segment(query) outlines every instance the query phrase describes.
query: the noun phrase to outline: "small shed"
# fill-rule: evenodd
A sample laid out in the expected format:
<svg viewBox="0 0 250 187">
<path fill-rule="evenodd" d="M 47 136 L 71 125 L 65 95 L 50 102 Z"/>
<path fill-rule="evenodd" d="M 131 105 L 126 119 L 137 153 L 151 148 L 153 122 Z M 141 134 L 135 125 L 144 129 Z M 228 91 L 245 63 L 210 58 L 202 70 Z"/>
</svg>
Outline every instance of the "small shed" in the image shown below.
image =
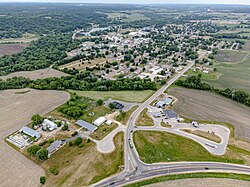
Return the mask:
<svg viewBox="0 0 250 187">
<path fill-rule="evenodd" d="M 108 125 L 110 125 L 114 122 L 111 120 L 107 120 L 106 123 Z"/>
</svg>

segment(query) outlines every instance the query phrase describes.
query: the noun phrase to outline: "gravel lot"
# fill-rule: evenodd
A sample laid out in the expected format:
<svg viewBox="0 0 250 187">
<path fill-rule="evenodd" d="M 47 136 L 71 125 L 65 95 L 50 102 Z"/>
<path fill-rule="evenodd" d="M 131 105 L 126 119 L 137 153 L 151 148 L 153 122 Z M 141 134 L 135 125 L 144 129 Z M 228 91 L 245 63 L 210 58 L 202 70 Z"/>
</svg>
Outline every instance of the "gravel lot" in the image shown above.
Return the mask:
<svg viewBox="0 0 250 187">
<path fill-rule="evenodd" d="M 32 115 L 38 113 L 43 115 L 50 111 L 54 109 L 65 102 L 69 99 L 69 94 L 65 92 L 51 91 L 42 91 L 27 89 L 23 89 L 21 90 L 10 90 L 0 91 L 0 136 L 1 140 L 0 145 L 0 176 L 1 186 L 12 187 L 16 186 L 20 187 L 35 186 L 39 186 L 39 177 L 44 174 L 43 169 L 31 161 L 11 147 L 4 142 L 4 138 L 8 135 L 15 131 L 20 129 L 23 126 L 29 123 Z M 22 94 L 14 94 L 17 92 L 28 91 L 26 90 L 30 90 L 29 92 Z"/>
<path fill-rule="evenodd" d="M 174 106 L 174 110 L 180 115 L 191 119 L 198 120 L 205 120 L 217 122 L 226 122 L 231 124 L 235 126 L 236 137 L 245 140 L 250 141 L 250 108 L 231 100 L 224 97 L 207 92 L 198 90 L 187 89 L 183 88 L 172 88 L 168 93 L 178 98 L 178 102 Z"/>
<path fill-rule="evenodd" d="M 206 178 L 202 179 L 196 178 L 198 179 L 183 179 L 170 181 L 159 183 L 148 185 L 146 186 L 149 187 L 183 187 L 181 186 L 190 187 L 202 187 L 200 186 L 209 187 L 248 187 L 250 186 L 250 182 L 249 181 L 245 181 L 229 179 L 208 178 Z"/>
</svg>

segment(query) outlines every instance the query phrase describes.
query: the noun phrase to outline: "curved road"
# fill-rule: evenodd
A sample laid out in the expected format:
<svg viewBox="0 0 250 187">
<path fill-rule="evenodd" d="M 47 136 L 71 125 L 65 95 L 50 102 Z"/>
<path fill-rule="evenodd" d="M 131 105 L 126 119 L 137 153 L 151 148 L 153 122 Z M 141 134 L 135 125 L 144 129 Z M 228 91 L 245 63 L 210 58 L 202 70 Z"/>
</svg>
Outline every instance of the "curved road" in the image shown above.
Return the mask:
<svg viewBox="0 0 250 187">
<path fill-rule="evenodd" d="M 123 172 L 115 176 L 113 176 L 93 185 L 94 186 L 121 186 L 154 177 L 170 174 L 174 174 L 198 172 L 209 172 L 207 171 L 219 172 L 242 173 L 250 175 L 250 167 L 246 166 L 233 164 L 214 162 L 188 162 L 168 163 L 146 164 L 142 162 L 139 158 L 138 154 L 134 147 L 132 133 L 135 129 L 135 125 L 136 121 L 143 109 L 147 107 L 160 95 L 189 69 L 195 64 L 192 62 L 181 71 L 177 74 L 165 85 L 161 88 L 146 101 L 135 110 L 130 117 L 127 123 L 127 127 L 125 135 L 125 166 Z M 200 58 L 205 55 L 206 54 L 201 54 Z M 130 143 L 131 144 L 133 148 L 130 147 Z"/>
</svg>

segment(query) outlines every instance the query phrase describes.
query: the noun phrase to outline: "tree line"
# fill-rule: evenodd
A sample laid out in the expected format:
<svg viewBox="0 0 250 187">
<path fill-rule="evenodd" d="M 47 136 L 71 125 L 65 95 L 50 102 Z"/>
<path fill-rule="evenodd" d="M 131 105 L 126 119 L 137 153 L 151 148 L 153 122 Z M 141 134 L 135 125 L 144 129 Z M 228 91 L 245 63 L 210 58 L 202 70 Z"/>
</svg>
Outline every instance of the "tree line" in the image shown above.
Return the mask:
<svg viewBox="0 0 250 187">
<path fill-rule="evenodd" d="M 200 75 L 198 76 L 192 76 L 188 77 L 184 80 L 179 80 L 175 82 L 176 85 L 188 88 L 210 91 L 218 94 L 231 99 L 238 102 L 250 107 L 250 98 L 249 94 L 243 91 L 239 90 L 229 89 L 231 88 L 221 89 L 215 88 L 212 86 L 208 84 L 201 81 L 201 77 Z"/>
<path fill-rule="evenodd" d="M 16 77 L 10 78 L 4 81 L 0 79 L 0 90 L 10 89 L 14 89 L 27 88 L 27 87 L 41 90 L 64 90 L 68 89 L 79 90 L 83 90 L 90 91 L 88 90 L 101 91 L 110 91 L 133 90 L 156 90 L 156 84 L 149 79 L 140 79 L 139 77 L 131 78 L 118 78 L 117 80 L 113 80 L 99 79 L 97 77 L 91 76 L 88 72 L 84 72 L 73 76 L 66 76 L 58 78 L 51 78 L 32 80 L 22 77 Z"/>
</svg>

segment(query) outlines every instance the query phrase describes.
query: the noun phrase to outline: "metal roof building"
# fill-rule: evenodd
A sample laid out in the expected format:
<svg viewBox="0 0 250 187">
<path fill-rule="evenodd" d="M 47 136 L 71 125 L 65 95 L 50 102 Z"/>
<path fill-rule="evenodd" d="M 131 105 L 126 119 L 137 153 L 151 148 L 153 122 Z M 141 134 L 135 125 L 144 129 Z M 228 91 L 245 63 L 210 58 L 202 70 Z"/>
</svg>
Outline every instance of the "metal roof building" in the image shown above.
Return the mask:
<svg viewBox="0 0 250 187">
<path fill-rule="evenodd" d="M 78 125 L 82 127 L 87 129 L 88 131 L 93 132 L 97 129 L 97 127 L 87 122 L 82 120 L 79 120 L 75 123 Z"/>
<path fill-rule="evenodd" d="M 52 143 L 51 144 L 47 149 L 48 150 L 48 154 L 50 155 L 60 148 L 64 143 L 62 140 L 58 140 Z"/>
<path fill-rule="evenodd" d="M 22 132 L 32 137 L 36 138 L 36 140 L 40 138 L 41 137 L 39 133 L 36 131 L 26 126 L 25 125 L 22 129 L 21 128 L 19 132 Z"/>
<path fill-rule="evenodd" d="M 47 126 L 47 128 L 51 131 L 57 128 L 57 125 L 53 122 L 47 119 L 44 119 L 43 123 Z"/>
<path fill-rule="evenodd" d="M 178 117 L 176 113 L 172 110 L 163 110 L 164 114 L 165 112 L 166 117 L 171 118 L 177 118 Z"/>
</svg>

